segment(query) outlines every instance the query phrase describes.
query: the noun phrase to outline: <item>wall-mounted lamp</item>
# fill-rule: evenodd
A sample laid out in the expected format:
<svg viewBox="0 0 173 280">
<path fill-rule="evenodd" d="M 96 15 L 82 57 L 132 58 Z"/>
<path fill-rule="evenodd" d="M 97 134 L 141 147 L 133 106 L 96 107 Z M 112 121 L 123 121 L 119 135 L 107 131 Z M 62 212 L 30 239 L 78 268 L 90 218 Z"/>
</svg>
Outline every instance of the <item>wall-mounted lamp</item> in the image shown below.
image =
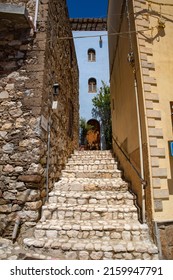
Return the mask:
<svg viewBox="0 0 173 280">
<path fill-rule="evenodd" d="M 131 65 L 134 64 L 135 59 L 134 56 L 134 52 L 130 51 L 132 52 L 128 53 L 127 59 L 128 61 Z"/>
<path fill-rule="evenodd" d="M 103 43 L 102 38 L 100 35 L 99 44 L 100 48 L 102 48 Z"/>
<path fill-rule="evenodd" d="M 162 17 L 158 19 L 158 29 L 161 28 L 159 29 L 164 29 L 165 27 L 165 21 Z"/>
<path fill-rule="evenodd" d="M 58 95 L 59 91 L 59 84 L 57 83 L 56 82 L 53 86 L 53 95 L 56 96 Z"/>
<path fill-rule="evenodd" d="M 57 83 L 56 82 L 53 86 L 53 97 L 57 97 L 59 93 L 59 84 Z M 58 108 L 58 101 L 57 100 L 53 100 L 52 105 L 52 109 L 55 110 Z"/>
</svg>

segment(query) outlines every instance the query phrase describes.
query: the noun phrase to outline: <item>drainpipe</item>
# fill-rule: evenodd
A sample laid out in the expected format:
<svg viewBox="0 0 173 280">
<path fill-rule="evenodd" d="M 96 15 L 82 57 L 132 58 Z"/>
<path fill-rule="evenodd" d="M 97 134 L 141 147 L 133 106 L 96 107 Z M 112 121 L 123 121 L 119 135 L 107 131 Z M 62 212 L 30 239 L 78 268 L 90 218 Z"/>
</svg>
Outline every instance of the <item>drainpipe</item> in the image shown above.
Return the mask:
<svg viewBox="0 0 173 280">
<path fill-rule="evenodd" d="M 129 7 L 129 0 L 126 0 L 126 8 L 128 25 L 129 37 L 130 51 L 128 54 L 128 61 L 130 64 L 133 70 L 134 80 L 135 95 L 137 112 L 137 116 L 138 132 L 139 147 L 140 157 L 140 161 L 141 177 L 142 199 L 142 222 L 144 223 L 146 222 L 145 213 L 145 189 L 146 183 L 144 179 L 144 170 L 143 159 L 142 140 L 142 134 L 140 118 L 139 103 L 137 81 L 136 75 L 135 58 L 133 48 L 133 44 L 131 32 L 131 25 Z"/>
<path fill-rule="evenodd" d="M 49 185 L 49 172 L 50 156 L 50 141 L 51 125 L 51 111 L 50 113 L 48 123 L 48 136 L 47 151 L 47 157 L 46 172 L 46 201 L 48 201 Z"/>
<path fill-rule="evenodd" d="M 159 231 L 158 226 L 158 225 L 157 221 L 154 221 L 155 233 L 156 244 L 157 244 L 159 255 L 159 259 L 162 260 L 163 259 L 162 250 L 161 244 Z"/>
<path fill-rule="evenodd" d="M 145 189 L 146 183 L 144 179 L 144 170 L 143 157 L 142 140 L 142 134 L 141 125 L 140 116 L 139 105 L 138 90 L 137 85 L 137 81 L 135 73 L 134 74 L 134 82 L 135 94 L 136 102 L 137 114 L 138 132 L 139 147 L 140 159 L 141 179 L 142 178 L 141 182 L 142 194 L 142 222 L 144 223 L 146 222 L 145 213 Z"/>
<path fill-rule="evenodd" d="M 21 221 L 20 216 L 17 216 L 16 218 L 14 227 L 12 235 L 12 238 L 13 244 L 16 238 L 19 226 Z"/>
<path fill-rule="evenodd" d="M 46 201 L 48 201 L 49 189 L 49 174 L 50 158 L 50 152 L 51 136 L 51 128 L 52 114 L 53 94 L 52 96 L 51 92 L 49 96 L 51 104 L 49 110 L 48 126 L 48 130 L 47 132 L 48 136 L 47 141 L 47 155 L 46 172 Z M 54 88 L 55 87 L 59 88 L 59 85 L 58 84 L 54 84 Z"/>
<path fill-rule="evenodd" d="M 35 12 L 34 21 L 35 31 L 37 31 L 37 24 L 38 12 L 39 0 L 36 0 L 35 8 Z"/>
</svg>

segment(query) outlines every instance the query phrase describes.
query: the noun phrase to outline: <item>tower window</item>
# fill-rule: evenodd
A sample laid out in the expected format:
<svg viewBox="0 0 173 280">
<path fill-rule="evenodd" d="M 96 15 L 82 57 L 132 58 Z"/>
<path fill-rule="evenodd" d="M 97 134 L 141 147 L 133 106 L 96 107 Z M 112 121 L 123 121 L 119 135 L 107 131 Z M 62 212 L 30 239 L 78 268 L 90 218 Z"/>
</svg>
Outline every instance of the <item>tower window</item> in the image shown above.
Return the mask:
<svg viewBox="0 0 173 280">
<path fill-rule="evenodd" d="M 89 49 L 88 52 L 88 61 L 91 62 L 95 62 L 96 60 L 96 53 L 94 49 Z"/>
<path fill-rule="evenodd" d="M 95 78 L 90 78 L 88 81 L 88 92 L 92 93 L 97 92 L 97 82 Z"/>
</svg>

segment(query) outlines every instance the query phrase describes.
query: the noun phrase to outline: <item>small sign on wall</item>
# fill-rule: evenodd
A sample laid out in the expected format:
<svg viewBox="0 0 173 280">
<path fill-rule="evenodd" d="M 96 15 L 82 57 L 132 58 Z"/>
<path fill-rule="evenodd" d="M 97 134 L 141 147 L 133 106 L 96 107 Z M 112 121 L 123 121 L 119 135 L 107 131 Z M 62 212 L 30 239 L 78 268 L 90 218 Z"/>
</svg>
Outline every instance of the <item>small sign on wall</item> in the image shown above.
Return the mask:
<svg viewBox="0 0 173 280">
<path fill-rule="evenodd" d="M 170 155 L 173 156 L 173 141 L 169 141 L 169 143 Z"/>
<path fill-rule="evenodd" d="M 52 109 L 55 110 L 58 108 L 58 101 L 53 101 L 52 105 Z"/>
<path fill-rule="evenodd" d="M 48 121 L 42 114 L 41 116 L 41 126 L 46 132 L 48 129 Z"/>
</svg>

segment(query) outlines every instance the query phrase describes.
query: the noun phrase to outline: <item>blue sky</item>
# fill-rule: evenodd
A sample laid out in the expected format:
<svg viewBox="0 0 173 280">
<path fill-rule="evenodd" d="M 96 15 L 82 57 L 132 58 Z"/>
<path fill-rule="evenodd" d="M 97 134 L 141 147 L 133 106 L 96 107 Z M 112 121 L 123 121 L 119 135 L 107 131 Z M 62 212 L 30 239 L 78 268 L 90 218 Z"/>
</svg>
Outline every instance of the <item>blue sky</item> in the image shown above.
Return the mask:
<svg viewBox="0 0 173 280">
<path fill-rule="evenodd" d="M 95 18 L 101 17 L 105 17 L 107 16 L 107 12 L 108 0 L 66 0 L 67 2 L 69 12 L 69 16 L 72 18 L 86 18 L 86 17 L 90 18 L 97 17 Z"/>
</svg>

